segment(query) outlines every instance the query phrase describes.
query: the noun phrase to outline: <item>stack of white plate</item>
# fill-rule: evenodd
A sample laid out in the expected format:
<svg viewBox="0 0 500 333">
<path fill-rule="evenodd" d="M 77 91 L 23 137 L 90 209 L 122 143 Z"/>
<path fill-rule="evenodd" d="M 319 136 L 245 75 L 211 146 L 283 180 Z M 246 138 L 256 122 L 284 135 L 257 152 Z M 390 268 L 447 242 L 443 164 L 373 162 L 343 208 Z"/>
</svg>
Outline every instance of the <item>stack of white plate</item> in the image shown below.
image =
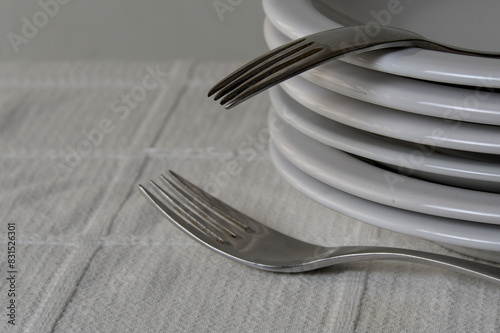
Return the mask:
<svg viewBox="0 0 500 333">
<path fill-rule="evenodd" d="M 307 196 L 336 211 L 376 226 L 438 242 L 463 253 L 500 263 L 500 59 L 456 55 L 414 48 L 373 51 L 329 62 L 284 82 L 270 91 L 272 107 L 268 124 L 274 136 L 270 148 L 275 166 L 285 179 Z M 437 4 L 433 1 L 415 1 L 263 0 L 266 17 L 264 32 L 269 48 L 274 48 L 293 39 L 316 32 L 348 25 L 375 24 L 389 25 L 413 31 L 448 45 L 491 52 L 500 52 L 500 21 L 495 18 L 500 9 L 500 1 L 491 1 L 478 6 L 469 1 L 444 1 Z"/>
</svg>

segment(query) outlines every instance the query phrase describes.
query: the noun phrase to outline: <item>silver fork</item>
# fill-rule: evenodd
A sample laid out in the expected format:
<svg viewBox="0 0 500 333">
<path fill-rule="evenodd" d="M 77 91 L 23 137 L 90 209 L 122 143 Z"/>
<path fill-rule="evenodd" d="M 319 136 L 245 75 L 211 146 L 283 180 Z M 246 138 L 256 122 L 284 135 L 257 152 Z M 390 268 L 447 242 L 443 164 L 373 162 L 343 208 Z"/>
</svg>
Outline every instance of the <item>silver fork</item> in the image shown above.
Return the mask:
<svg viewBox="0 0 500 333">
<path fill-rule="evenodd" d="M 285 80 L 330 60 L 345 56 L 377 49 L 396 47 L 416 47 L 443 52 L 486 57 L 500 58 L 500 54 L 482 52 L 451 47 L 429 40 L 422 36 L 412 32 L 396 28 L 371 25 L 373 26 L 359 26 L 339 28 L 312 34 L 278 47 L 251 61 L 227 76 L 210 89 L 208 96 L 215 94 L 214 100 L 222 99 L 220 103 L 228 110 L 251 97 Z"/>
<path fill-rule="evenodd" d="M 399 248 L 360 246 L 326 247 L 310 244 L 288 236 L 266 226 L 229 206 L 170 170 L 168 177 L 160 176 L 165 189 L 153 181 L 149 182 L 160 197 L 156 196 L 140 184 L 140 190 L 148 200 L 170 221 L 195 240 L 222 255 L 255 268 L 278 272 L 304 272 L 342 263 L 367 260 L 396 260 L 413 262 L 446 268 L 477 277 L 500 283 L 500 268 L 476 262 L 438 254 Z"/>
</svg>

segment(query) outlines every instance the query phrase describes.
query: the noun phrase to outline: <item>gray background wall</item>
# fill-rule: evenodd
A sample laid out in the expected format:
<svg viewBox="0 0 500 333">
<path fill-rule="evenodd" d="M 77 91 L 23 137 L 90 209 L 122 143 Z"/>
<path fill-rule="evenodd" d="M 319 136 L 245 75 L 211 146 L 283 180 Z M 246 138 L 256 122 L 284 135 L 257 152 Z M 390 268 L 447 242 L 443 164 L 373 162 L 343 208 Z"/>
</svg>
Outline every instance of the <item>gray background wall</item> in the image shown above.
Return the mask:
<svg viewBox="0 0 500 333">
<path fill-rule="evenodd" d="M 0 0 L 0 60 L 21 60 L 25 61 L 48 60 L 162 60 L 181 58 L 208 59 L 250 59 L 266 50 L 262 29 L 264 15 L 260 0 Z"/>
</svg>

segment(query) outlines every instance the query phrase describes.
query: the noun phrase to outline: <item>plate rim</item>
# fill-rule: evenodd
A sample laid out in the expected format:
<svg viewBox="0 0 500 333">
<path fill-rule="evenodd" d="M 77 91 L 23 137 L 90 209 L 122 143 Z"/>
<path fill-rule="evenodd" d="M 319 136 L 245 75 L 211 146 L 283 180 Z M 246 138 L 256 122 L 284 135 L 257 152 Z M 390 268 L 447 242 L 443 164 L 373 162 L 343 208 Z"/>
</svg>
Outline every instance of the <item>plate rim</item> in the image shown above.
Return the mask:
<svg viewBox="0 0 500 333">
<path fill-rule="evenodd" d="M 419 144 L 428 144 L 444 148 L 497 155 L 500 155 L 500 140 L 496 139 L 497 131 L 492 127 L 478 124 L 464 123 L 460 124 L 460 131 L 457 131 L 454 124 L 436 118 L 403 112 L 353 99 L 336 93 L 314 84 L 301 77 L 294 77 L 280 84 L 287 94 L 303 106 L 321 115 L 339 122 L 365 131 Z M 335 109 L 330 99 L 335 98 Z M 484 137 L 487 133 L 491 137 Z"/>
<path fill-rule="evenodd" d="M 313 177 L 344 192 L 375 202 L 392 207 L 419 212 L 425 214 L 500 226 L 500 207 L 496 203 L 500 202 L 500 194 L 463 189 L 439 184 L 412 178 L 373 166 L 349 154 L 323 144 L 303 134 L 289 126 L 284 126 L 281 130 L 272 132 L 273 141 L 278 149 L 292 164 Z"/>
<path fill-rule="evenodd" d="M 439 82 L 472 86 L 481 86 L 493 88 L 500 88 L 500 59 L 483 58 L 454 54 L 444 54 L 440 52 L 415 48 L 402 49 L 404 50 L 388 51 L 383 50 L 343 59 L 359 66 L 398 75 Z M 316 32 L 343 26 L 321 13 L 313 3 L 314 0 L 262 0 L 265 14 L 279 30 L 290 38 L 295 39 Z"/>
<path fill-rule="evenodd" d="M 317 85 L 340 94 L 365 102 L 405 112 L 445 119 L 450 121 L 457 120 L 462 122 L 477 123 L 488 125 L 500 126 L 500 93 L 488 91 L 484 92 L 474 89 L 444 85 L 433 82 L 426 82 L 372 70 L 353 65 L 338 60 L 334 60 L 304 72 L 300 76 Z M 272 49 L 291 41 L 280 32 L 266 19 L 264 23 L 264 37 L 269 48 Z"/>
<path fill-rule="evenodd" d="M 287 171 L 277 163 L 278 151 L 271 139 L 269 146 L 271 159 L 277 171 L 288 183 L 302 194 L 328 208 L 362 222 L 388 230 L 432 241 L 459 246 L 488 251 L 500 252 L 500 229 L 495 226 L 450 219 L 422 214 L 403 210 L 371 202 L 340 191 L 313 178 L 291 164 L 284 156 L 280 157 L 289 164 Z M 386 212 L 384 217 L 379 214 L 361 214 L 360 206 L 366 207 L 366 204 L 379 208 Z M 349 209 L 343 200 L 341 205 L 339 198 L 331 199 L 334 195 L 346 197 L 350 199 L 354 198 L 358 202 L 357 209 Z M 299 174 L 310 182 L 307 187 L 293 179 L 291 172 Z"/>
<path fill-rule="evenodd" d="M 414 151 L 423 152 L 415 148 L 407 147 L 396 142 L 389 142 L 377 136 L 335 121 L 325 117 L 307 108 L 296 101 L 279 86 L 270 89 L 269 94 L 272 106 L 277 117 L 292 127 L 315 140 L 332 147 L 366 158 L 398 167 L 397 162 L 408 161 L 415 170 L 465 179 L 496 183 L 500 184 L 500 170 L 497 163 L 476 161 L 445 155 L 435 150 L 430 154 L 426 154 L 424 162 L 420 163 L 411 163 Z"/>
</svg>

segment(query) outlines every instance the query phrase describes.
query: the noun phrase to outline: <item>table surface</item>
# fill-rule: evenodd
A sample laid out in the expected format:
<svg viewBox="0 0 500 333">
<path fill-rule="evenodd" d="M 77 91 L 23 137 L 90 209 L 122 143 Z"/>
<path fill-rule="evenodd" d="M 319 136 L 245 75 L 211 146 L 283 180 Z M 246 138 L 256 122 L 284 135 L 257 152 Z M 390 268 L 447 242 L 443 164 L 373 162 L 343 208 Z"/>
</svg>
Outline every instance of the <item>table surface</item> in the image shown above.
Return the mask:
<svg viewBox="0 0 500 333">
<path fill-rule="evenodd" d="M 416 264 L 391 262 L 367 262 L 342 265 L 304 274 L 282 274 L 259 271 L 228 260 L 200 246 L 159 215 L 137 190 L 137 186 L 171 169 L 212 192 L 241 211 L 291 236 L 322 245 L 378 245 L 403 247 L 461 256 L 437 244 L 374 227 L 333 212 L 306 198 L 284 181 L 273 167 L 267 152 L 268 134 L 266 119 L 270 104 L 266 92 L 229 111 L 205 96 L 212 84 L 241 63 L 235 62 L 201 62 L 181 60 L 163 63 L 0 63 L 0 205 L 4 224 L 0 232 L 2 282 L 0 293 L 2 311 L 0 332 L 388 332 L 500 332 L 500 289 L 498 285 L 456 273 Z M 16 239 L 16 297 L 8 296 L 7 269 L 8 222 L 14 226 Z M 7 322 L 7 306 L 11 298 L 16 301 L 15 327 Z M 227 168 L 237 166 L 238 172 L 228 177 Z"/>
</svg>

